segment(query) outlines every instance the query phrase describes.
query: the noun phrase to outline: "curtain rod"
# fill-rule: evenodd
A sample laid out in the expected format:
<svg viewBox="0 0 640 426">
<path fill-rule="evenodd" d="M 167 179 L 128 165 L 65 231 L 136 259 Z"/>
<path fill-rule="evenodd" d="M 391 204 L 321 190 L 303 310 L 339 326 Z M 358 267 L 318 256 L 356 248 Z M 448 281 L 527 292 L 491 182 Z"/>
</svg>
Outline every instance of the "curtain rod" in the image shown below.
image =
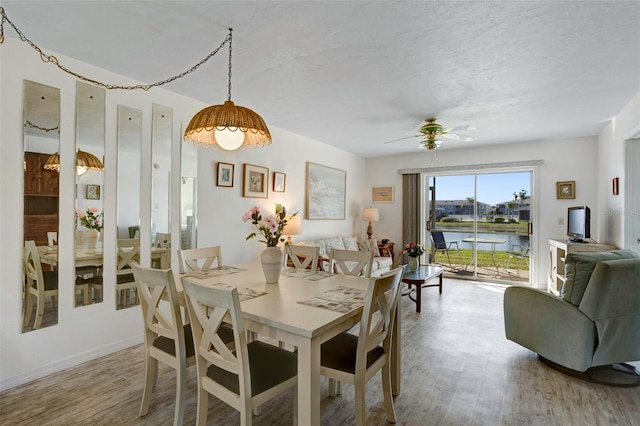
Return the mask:
<svg viewBox="0 0 640 426">
<path fill-rule="evenodd" d="M 497 163 L 475 164 L 450 166 L 428 167 L 421 168 L 399 169 L 398 174 L 402 175 L 424 173 L 434 173 L 456 171 L 480 170 L 487 169 L 510 168 L 537 166 L 545 164 L 543 160 L 529 160 L 527 161 L 505 162 Z"/>
</svg>

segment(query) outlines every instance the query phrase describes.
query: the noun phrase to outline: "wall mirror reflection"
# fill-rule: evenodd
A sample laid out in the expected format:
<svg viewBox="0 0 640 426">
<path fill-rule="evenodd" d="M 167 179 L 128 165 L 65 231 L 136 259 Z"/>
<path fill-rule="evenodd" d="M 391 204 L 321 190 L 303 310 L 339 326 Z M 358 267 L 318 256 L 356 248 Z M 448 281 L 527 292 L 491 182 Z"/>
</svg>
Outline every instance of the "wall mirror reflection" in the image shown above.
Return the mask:
<svg viewBox="0 0 640 426">
<path fill-rule="evenodd" d="M 130 268 L 131 263 L 140 261 L 140 239 L 139 234 L 140 212 L 141 147 L 142 114 L 140 110 L 118 104 L 117 133 L 117 228 L 116 309 L 122 309 L 139 304 L 134 278 Z"/>
<path fill-rule="evenodd" d="M 23 85 L 24 153 L 24 230 L 23 237 L 24 241 L 23 310 L 22 332 L 58 324 L 58 270 L 59 178 L 59 165 L 60 89 L 25 80 Z"/>
<path fill-rule="evenodd" d="M 75 305 L 80 306 L 102 302 L 103 298 L 102 266 L 103 262 L 104 157 L 105 131 L 105 89 L 80 82 L 76 82 L 76 217 L 75 250 L 76 275 L 87 281 L 88 291 L 76 296 Z"/>
<path fill-rule="evenodd" d="M 170 217 L 171 195 L 171 149 L 173 113 L 171 108 L 156 104 L 152 104 L 152 187 L 151 248 L 152 268 L 170 268 L 171 244 L 171 224 Z"/>
<path fill-rule="evenodd" d="M 197 213 L 197 183 L 198 161 L 198 151 L 197 147 L 187 143 L 181 143 L 181 175 L 180 198 L 180 215 L 181 239 L 180 243 L 181 249 L 189 249 L 197 247 L 196 235 L 197 233 L 197 225 L 196 221 Z M 183 134 L 187 126 L 187 122 L 182 122 L 182 129 L 181 134 Z"/>
</svg>

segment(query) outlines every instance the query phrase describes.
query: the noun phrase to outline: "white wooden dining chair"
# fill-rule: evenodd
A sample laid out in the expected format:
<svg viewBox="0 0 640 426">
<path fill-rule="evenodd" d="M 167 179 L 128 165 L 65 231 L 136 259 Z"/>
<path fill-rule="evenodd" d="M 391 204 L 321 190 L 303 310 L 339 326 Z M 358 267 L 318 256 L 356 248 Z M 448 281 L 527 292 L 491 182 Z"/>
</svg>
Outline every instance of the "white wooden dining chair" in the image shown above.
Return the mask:
<svg viewBox="0 0 640 426">
<path fill-rule="evenodd" d="M 159 361 L 176 370 L 176 392 L 173 425 L 182 425 L 184 416 L 187 367 L 195 364 L 195 353 L 190 324 L 184 324 L 173 274 L 170 269 L 161 270 L 141 266 L 133 262 L 131 266 L 135 280 L 140 301 L 144 324 L 145 374 L 142 400 L 139 415 L 143 416 L 147 414 L 150 406 L 153 388 L 157 379 Z M 228 330 L 223 336 L 223 341 L 228 342 L 233 340 L 232 331 Z"/>
<path fill-rule="evenodd" d="M 334 337 L 321 345 L 321 374 L 330 378 L 330 395 L 337 381 L 354 385 L 356 420 L 356 426 L 366 426 L 366 415 L 365 392 L 366 384 L 377 372 L 381 371 L 384 401 L 388 421 L 395 424 L 395 412 L 391 387 L 391 375 L 390 354 L 395 316 L 400 290 L 403 268 L 399 267 L 378 278 L 371 277 L 364 304 L 358 336 L 344 332 Z"/>
<path fill-rule="evenodd" d="M 187 277 L 183 277 L 182 282 L 193 332 L 196 357 L 198 389 L 197 408 L 197 425 L 206 426 L 208 406 L 208 394 L 211 394 L 240 412 L 241 425 L 252 425 L 252 410 L 257 409 L 260 405 L 297 385 L 297 354 L 288 351 L 258 340 L 247 342 L 246 335 L 237 288 L 202 286 L 192 281 Z M 231 351 L 224 342 L 220 334 L 225 316 L 232 326 L 235 345 L 235 350 Z"/>
<path fill-rule="evenodd" d="M 298 246 L 289 244 L 286 247 L 285 265 L 288 265 L 288 260 L 290 259 L 294 267 L 301 270 L 308 269 L 316 271 L 318 267 L 319 252 L 320 248 L 311 246 Z"/>
<path fill-rule="evenodd" d="M 373 252 L 369 251 L 360 251 L 350 250 L 332 249 L 330 255 L 330 271 L 333 273 L 339 273 L 347 275 L 363 276 L 368 278 L 371 277 L 373 260 Z"/>
<path fill-rule="evenodd" d="M 34 322 L 33 329 L 41 329 L 44 313 L 46 298 L 51 298 L 52 306 L 56 308 L 58 295 L 58 271 L 43 271 L 39 252 L 34 240 L 29 240 L 25 242 L 24 260 L 25 282 L 25 305 L 23 321 L 23 327 L 26 327 L 30 321 L 33 309 L 34 297 L 36 305 L 36 314 Z M 80 292 L 81 298 L 86 302 L 89 296 L 89 286 L 85 280 L 76 276 L 75 288 L 75 292 Z"/>
<path fill-rule="evenodd" d="M 171 233 L 161 233 L 157 232 L 155 236 L 155 239 L 152 245 L 153 248 L 167 249 L 166 258 L 167 265 L 171 264 L 170 258 L 171 252 Z M 161 268 L 162 259 L 158 258 L 152 258 L 152 264 L 154 268 Z"/>
<path fill-rule="evenodd" d="M 222 253 L 221 246 L 210 247 L 191 249 L 184 249 L 178 250 L 179 272 L 184 273 L 192 271 L 198 271 L 210 269 L 213 267 L 214 262 L 216 263 L 218 268 L 223 267 L 222 258 Z"/>
</svg>

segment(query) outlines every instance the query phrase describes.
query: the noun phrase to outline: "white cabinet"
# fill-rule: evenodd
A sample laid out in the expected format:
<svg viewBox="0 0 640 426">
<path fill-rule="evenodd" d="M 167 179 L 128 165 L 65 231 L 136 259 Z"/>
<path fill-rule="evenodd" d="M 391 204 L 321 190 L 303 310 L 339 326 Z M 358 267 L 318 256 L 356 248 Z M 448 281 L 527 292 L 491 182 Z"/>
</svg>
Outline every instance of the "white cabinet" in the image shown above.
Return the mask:
<svg viewBox="0 0 640 426">
<path fill-rule="evenodd" d="M 615 250 L 615 246 L 607 244 L 595 243 L 580 243 L 570 242 L 566 240 L 554 239 L 549 239 L 549 271 L 547 288 L 548 292 L 559 295 L 565 280 L 565 259 L 567 254 L 575 252 L 597 252 Z"/>
</svg>

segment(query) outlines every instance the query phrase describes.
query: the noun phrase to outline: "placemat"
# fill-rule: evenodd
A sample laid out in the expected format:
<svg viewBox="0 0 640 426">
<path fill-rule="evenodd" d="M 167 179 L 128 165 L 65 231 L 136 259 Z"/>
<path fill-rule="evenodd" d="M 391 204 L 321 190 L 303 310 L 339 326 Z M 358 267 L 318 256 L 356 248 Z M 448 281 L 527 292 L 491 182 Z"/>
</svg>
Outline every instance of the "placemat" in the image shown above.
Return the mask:
<svg viewBox="0 0 640 426">
<path fill-rule="evenodd" d="M 328 277 L 332 275 L 330 272 L 320 271 L 303 270 L 299 270 L 294 268 L 286 268 L 281 271 L 281 275 L 313 281 L 317 281 Z"/>
<path fill-rule="evenodd" d="M 231 285 L 223 283 L 216 284 L 212 284 L 211 287 L 220 287 L 230 289 L 237 288 L 240 302 L 258 297 L 264 295 L 268 294 L 267 292 L 259 291 L 250 288 L 238 287 Z"/>
<path fill-rule="evenodd" d="M 214 268 L 206 270 L 196 271 L 189 272 L 182 275 L 182 276 L 202 279 L 203 278 L 215 277 L 220 276 L 246 271 L 246 269 L 238 268 L 230 266 L 223 266 L 220 268 Z"/>
<path fill-rule="evenodd" d="M 299 301 L 296 303 L 318 307 L 338 312 L 345 313 L 363 306 L 366 291 L 343 286 L 339 286 L 334 289 L 328 290 L 310 299 Z"/>
</svg>

